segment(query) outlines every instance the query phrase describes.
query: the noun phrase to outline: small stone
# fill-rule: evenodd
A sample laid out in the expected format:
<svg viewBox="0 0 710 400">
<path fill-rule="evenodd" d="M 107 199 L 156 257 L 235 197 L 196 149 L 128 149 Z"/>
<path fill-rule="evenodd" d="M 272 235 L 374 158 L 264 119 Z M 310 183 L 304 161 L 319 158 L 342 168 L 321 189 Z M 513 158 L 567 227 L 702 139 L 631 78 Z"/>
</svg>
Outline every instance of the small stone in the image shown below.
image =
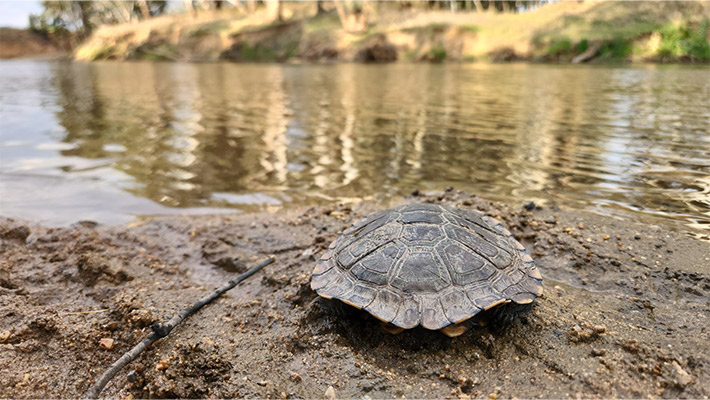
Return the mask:
<svg viewBox="0 0 710 400">
<path fill-rule="evenodd" d="M 25 242 L 27 238 L 31 233 L 30 229 L 26 226 L 18 226 L 20 227 L 15 227 L 0 233 L 0 236 L 4 237 L 8 239 L 13 239 Z"/>
<path fill-rule="evenodd" d="M 676 361 L 672 361 L 672 365 L 674 369 L 676 377 L 676 385 L 681 389 L 685 387 L 692 382 L 692 377 L 685 371 L 682 368 Z"/>
<path fill-rule="evenodd" d="M 264 387 L 268 385 L 268 381 L 262 380 L 264 381 L 261 381 L 257 382 L 257 385 Z"/>
<path fill-rule="evenodd" d="M 301 382 L 302 378 L 301 375 L 295 372 L 291 371 L 289 371 L 290 377 L 291 380 L 295 382 Z"/>
<path fill-rule="evenodd" d="M 530 211 L 534 209 L 535 209 L 536 206 L 534 202 L 530 201 L 523 206 L 525 210 Z"/>
<path fill-rule="evenodd" d="M 325 394 L 324 395 L 326 399 L 331 400 L 335 400 L 336 398 L 336 394 L 335 390 L 333 386 L 329 386 L 325 392 Z"/>
<path fill-rule="evenodd" d="M 606 332 L 606 327 L 602 325 L 595 325 L 593 328 L 594 331 L 599 334 Z"/>
<path fill-rule="evenodd" d="M 0 333 L 0 343 L 3 343 L 9 339 L 11 335 L 11 333 L 9 330 L 5 330 Z"/>
<path fill-rule="evenodd" d="M 168 361 L 162 360 L 156 364 L 155 369 L 158 371 L 162 371 L 168 369 L 169 365 Z"/>
<path fill-rule="evenodd" d="M 584 226 L 583 223 L 579 223 L 578 225 L 578 229 L 582 230 L 583 228 L 584 230 Z"/>
<path fill-rule="evenodd" d="M 610 235 L 606 234 L 608 235 L 604 235 L 603 239 L 605 240 L 609 240 L 610 239 Z"/>
<path fill-rule="evenodd" d="M 103 338 L 99 340 L 99 347 L 106 350 L 111 350 L 114 346 L 114 340 L 111 338 Z"/>
<path fill-rule="evenodd" d="M 493 392 L 489 394 L 488 393 L 488 397 L 493 400 L 499 399 L 498 398 L 498 394 L 494 392 Z"/>
<path fill-rule="evenodd" d="M 605 355 L 606 353 L 607 352 L 603 349 L 592 349 L 591 351 L 591 355 L 595 357 L 600 357 Z"/>
<path fill-rule="evenodd" d="M 135 370 L 131 370 L 126 376 L 128 381 L 131 382 L 135 382 L 137 379 L 137 375 Z"/>
<path fill-rule="evenodd" d="M 118 329 L 120 325 L 119 322 L 115 321 L 111 321 L 104 326 L 104 328 L 110 331 L 114 331 Z"/>
</svg>

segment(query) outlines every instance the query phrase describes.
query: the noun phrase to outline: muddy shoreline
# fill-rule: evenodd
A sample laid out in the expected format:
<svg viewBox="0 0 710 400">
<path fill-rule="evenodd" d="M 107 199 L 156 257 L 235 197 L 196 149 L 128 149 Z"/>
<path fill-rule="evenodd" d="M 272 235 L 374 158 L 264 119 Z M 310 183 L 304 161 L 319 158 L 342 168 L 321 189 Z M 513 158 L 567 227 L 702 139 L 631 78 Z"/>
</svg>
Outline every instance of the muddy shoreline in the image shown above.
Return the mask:
<svg viewBox="0 0 710 400">
<path fill-rule="evenodd" d="M 708 398 L 710 391 L 710 244 L 653 226 L 641 225 L 553 207 L 525 210 L 522 205 L 512 208 L 452 190 L 445 192 L 411 196 L 392 203 L 435 202 L 478 209 L 500 219 L 538 260 L 546 291 L 530 315 L 508 326 L 480 328 L 453 340 L 439 333 L 419 329 L 392 336 L 380 330 L 377 321 L 359 313 L 344 318 L 327 314 L 311 304 L 310 273 L 319 254 L 347 225 L 384 206 L 367 202 L 242 215 L 150 218 L 124 226 L 104 227 L 85 220 L 67 228 L 49 228 L 0 217 L 0 384 L 4 398 L 79 398 L 105 368 L 147 334 L 151 323 L 167 318 L 266 255 L 274 255 L 276 262 L 191 318 L 122 371 L 103 391 L 105 397 L 137 398 L 154 397 L 203 397 L 322 398 L 330 385 L 338 398 L 502 398 L 506 397 L 665 398 Z"/>
</svg>

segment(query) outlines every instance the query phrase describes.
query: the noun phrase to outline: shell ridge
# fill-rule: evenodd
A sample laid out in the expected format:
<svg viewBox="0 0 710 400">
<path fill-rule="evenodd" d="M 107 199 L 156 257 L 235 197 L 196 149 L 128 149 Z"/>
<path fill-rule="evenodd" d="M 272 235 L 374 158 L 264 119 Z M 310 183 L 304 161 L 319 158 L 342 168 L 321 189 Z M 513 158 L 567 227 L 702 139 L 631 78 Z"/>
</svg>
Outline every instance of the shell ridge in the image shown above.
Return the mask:
<svg viewBox="0 0 710 400">
<path fill-rule="evenodd" d="M 444 233 L 445 238 L 442 238 L 434 244 L 432 245 L 433 251 L 432 250 L 433 255 L 438 262 L 439 265 L 443 267 L 442 269 L 446 271 L 450 284 L 448 287 L 454 286 L 455 284 L 454 276 L 450 270 L 448 264 L 445 262 L 436 247 L 447 238 L 446 232 L 442 230 Z M 442 291 L 446 289 L 445 287 Z M 442 307 L 443 309 L 443 304 Z"/>
<path fill-rule="evenodd" d="M 494 262 L 491 261 L 488 256 L 485 255 L 475 249 L 467 244 L 460 240 L 455 239 L 451 239 L 454 240 L 458 243 L 460 243 L 468 249 L 472 251 L 481 257 L 487 262 L 494 267 L 494 268 L 499 269 Z"/>
<path fill-rule="evenodd" d="M 397 291 L 402 291 L 392 285 L 392 281 L 398 274 L 401 269 L 403 263 L 406 258 L 409 254 L 409 249 L 406 245 L 402 247 L 403 249 L 402 253 L 399 258 L 394 265 L 390 270 L 387 277 L 387 285 L 391 287 Z M 399 245 L 405 245 L 398 239 L 391 240 Z"/>
<path fill-rule="evenodd" d="M 504 235 L 500 231 L 496 232 L 494 227 L 483 225 L 480 223 L 467 217 L 465 214 L 474 211 L 480 214 L 481 218 L 487 216 L 487 215 L 477 210 L 456 209 L 463 212 L 458 215 L 455 213 L 449 211 L 449 213 L 455 216 L 455 217 L 459 217 L 464 219 L 469 222 L 491 232 L 491 233 L 502 236 Z M 496 221 L 495 219 L 491 218 L 492 220 Z"/>
<path fill-rule="evenodd" d="M 471 231 L 473 232 L 480 238 L 499 251 L 503 251 L 507 253 L 510 256 L 514 255 L 507 249 L 500 246 L 502 244 L 497 239 L 494 244 L 490 239 L 476 231 Z M 509 242 L 506 244 L 510 244 Z M 507 239 L 507 237 L 504 238 Z"/>
<path fill-rule="evenodd" d="M 354 267 L 357 262 L 368 256 L 383 247 L 390 243 L 394 242 L 394 239 L 392 239 L 378 245 L 373 249 L 363 254 L 357 258 L 353 264 L 350 269 L 346 270 L 356 279 L 359 279 L 353 275 L 352 272 L 352 267 Z"/>
</svg>

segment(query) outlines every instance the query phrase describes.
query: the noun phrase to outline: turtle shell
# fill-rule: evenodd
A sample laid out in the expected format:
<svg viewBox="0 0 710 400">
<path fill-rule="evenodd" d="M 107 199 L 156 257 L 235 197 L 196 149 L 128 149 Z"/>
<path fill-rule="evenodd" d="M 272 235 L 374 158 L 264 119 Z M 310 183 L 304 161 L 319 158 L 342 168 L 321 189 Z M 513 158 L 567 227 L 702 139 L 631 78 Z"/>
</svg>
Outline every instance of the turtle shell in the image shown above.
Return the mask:
<svg viewBox="0 0 710 400">
<path fill-rule="evenodd" d="M 436 204 L 409 204 L 373 214 L 349 228 L 332 243 L 318 262 L 313 272 L 311 287 L 322 297 L 338 300 L 367 311 L 378 319 L 404 329 L 409 329 L 420 325 L 425 328 L 435 330 L 466 321 L 480 312 L 510 301 L 520 304 L 529 304 L 542 293 L 542 278 L 534 262 L 525 250 L 499 222 L 477 211 L 464 210 Z"/>
</svg>

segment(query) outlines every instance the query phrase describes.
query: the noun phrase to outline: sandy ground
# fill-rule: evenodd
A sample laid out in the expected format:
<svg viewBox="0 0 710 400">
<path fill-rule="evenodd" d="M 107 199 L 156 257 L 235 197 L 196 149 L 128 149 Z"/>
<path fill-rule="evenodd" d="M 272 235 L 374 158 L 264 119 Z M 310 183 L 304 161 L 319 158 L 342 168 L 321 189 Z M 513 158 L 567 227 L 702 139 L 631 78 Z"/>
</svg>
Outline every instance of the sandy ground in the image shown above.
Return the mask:
<svg viewBox="0 0 710 400">
<path fill-rule="evenodd" d="M 559 397 L 709 398 L 710 387 L 710 244 L 652 226 L 638 225 L 579 212 L 549 208 L 526 211 L 520 206 L 513 209 L 452 190 L 444 193 L 409 196 L 398 203 L 425 201 L 476 208 L 502 220 L 538 261 L 544 278 L 545 292 L 529 315 L 507 326 L 479 328 L 453 340 L 440 333 L 417 329 L 394 336 L 382 331 L 376 320 L 357 311 L 346 318 L 328 314 L 311 303 L 315 296 L 309 286 L 310 274 L 320 253 L 349 223 L 384 206 L 370 203 L 231 216 L 154 218 L 126 226 L 104 227 L 84 220 L 68 228 L 47 228 L 5 218 L 0 220 L 0 397 L 18 398 L 72 398 L 81 396 L 108 365 L 148 334 L 152 322 L 163 320 L 266 255 L 275 255 L 276 262 L 191 318 L 122 371 L 103 391 L 105 397 L 216 397 L 305 398 L 322 397 L 332 385 L 338 398 L 498 398 Z"/>
</svg>

